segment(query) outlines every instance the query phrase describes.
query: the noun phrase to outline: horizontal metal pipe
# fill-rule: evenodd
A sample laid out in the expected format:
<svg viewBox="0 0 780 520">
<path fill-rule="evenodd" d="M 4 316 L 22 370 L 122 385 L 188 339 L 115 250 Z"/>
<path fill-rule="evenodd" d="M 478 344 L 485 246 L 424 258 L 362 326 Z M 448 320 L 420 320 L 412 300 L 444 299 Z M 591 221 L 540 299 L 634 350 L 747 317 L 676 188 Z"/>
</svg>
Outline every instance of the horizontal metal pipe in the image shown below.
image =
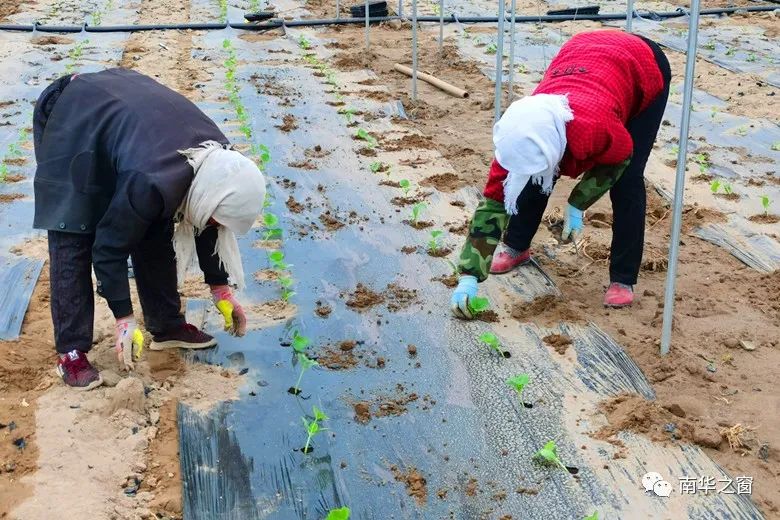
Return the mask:
<svg viewBox="0 0 780 520">
<path fill-rule="evenodd" d="M 34 30 L 42 32 L 76 33 L 81 31 L 106 33 L 113 32 L 128 32 L 158 30 L 221 30 L 228 27 L 252 31 L 260 31 L 284 27 L 299 27 L 331 25 L 365 24 L 365 18 L 360 18 L 304 19 L 287 21 L 276 19 L 261 24 L 253 23 L 199 23 L 177 24 L 123 25 L 108 26 L 68 25 L 22 25 L 4 24 L 0 25 L 0 31 L 13 31 L 30 32 Z M 518 16 L 515 22 L 526 23 L 568 21 L 578 21 L 621 20 L 626 19 L 627 13 L 613 13 L 611 14 L 585 15 L 562 15 Z M 700 15 L 711 15 L 732 14 L 736 12 L 768 12 L 780 9 L 780 5 L 765 6 L 715 8 L 700 11 Z M 459 17 L 453 15 L 443 18 L 444 23 L 498 23 L 498 17 Z M 686 16 L 688 11 L 680 8 L 674 11 L 660 12 L 643 11 L 636 14 L 643 17 L 672 18 Z M 407 17 L 395 16 L 369 18 L 372 23 L 396 20 L 408 21 Z M 432 22 L 439 23 L 442 19 L 438 16 L 418 16 L 418 22 Z"/>
</svg>

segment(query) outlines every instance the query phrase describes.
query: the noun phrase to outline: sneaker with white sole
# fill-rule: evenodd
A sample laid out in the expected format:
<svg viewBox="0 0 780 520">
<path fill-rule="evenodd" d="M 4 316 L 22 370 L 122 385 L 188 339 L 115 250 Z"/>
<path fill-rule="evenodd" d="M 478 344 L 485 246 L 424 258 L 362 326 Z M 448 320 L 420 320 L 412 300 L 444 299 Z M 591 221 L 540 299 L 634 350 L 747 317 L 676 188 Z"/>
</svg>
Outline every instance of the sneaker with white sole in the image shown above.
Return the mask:
<svg viewBox="0 0 780 520">
<path fill-rule="evenodd" d="M 103 381 L 99 373 L 91 364 L 87 358 L 86 354 L 77 350 L 73 350 L 59 358 L 56 369 L 57 373 L 67 385 L 79 390 L 89 390 L 102 385 Z"/>
<path fill-rule="evenodd" d="M 153 340 L 149 346 L 150 350 L 163 350 L 176 348 L 191 349 L 202 349 L 212 347 L 217 344 L 217 340 L 213 337 L 190 324 L 184 324 L 163 334 L 153 336 Z"/>
</svg>

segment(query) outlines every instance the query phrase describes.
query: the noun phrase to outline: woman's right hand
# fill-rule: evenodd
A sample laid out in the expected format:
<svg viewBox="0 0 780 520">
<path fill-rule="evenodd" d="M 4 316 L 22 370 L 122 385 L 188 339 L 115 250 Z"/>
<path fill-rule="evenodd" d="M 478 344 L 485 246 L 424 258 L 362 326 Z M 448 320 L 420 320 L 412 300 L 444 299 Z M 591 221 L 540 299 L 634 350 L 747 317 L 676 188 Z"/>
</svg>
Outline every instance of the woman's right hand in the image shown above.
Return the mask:
<svg viewBox="0 0 780 520">
<path fill-rule="evenodd" d="M 454 316 L 461 319 L 473 319 L 473 315 L 469 307 L 469 300 L 477 296 L 477 277 L 469 275 L 461 275 L 459 281 L 458 285 L 454 291 L 451 298 L 451 310 Z"/>
</svg>

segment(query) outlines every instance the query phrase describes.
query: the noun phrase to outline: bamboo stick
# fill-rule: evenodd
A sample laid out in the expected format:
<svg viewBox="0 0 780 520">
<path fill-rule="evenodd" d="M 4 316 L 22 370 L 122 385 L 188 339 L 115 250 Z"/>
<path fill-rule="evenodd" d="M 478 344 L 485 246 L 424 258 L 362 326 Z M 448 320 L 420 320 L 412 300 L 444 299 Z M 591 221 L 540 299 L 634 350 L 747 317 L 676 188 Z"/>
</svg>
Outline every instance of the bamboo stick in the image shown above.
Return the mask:
<svg viewBox="0 0 780 520">
<path fill-rule="evenodd" d="M 416 76 L 420 79 L 456 97 L 465 98 L 469 98 L 469 93 L 466 91 L 454 86 L 431 75 L 418 71 Z M 396 63 L 393 69 L 408 76 L 412 76 L 413 72 L 412 69 L 406 66 Z"/>
</svg>

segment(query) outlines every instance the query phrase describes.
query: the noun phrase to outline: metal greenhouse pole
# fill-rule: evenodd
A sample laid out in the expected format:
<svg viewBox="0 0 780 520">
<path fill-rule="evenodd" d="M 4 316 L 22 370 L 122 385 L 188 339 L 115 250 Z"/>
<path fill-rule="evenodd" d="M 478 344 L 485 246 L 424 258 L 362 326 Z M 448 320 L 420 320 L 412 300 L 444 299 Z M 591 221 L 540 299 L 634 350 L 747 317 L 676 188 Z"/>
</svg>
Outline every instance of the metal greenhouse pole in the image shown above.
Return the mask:
<svg viewBox="0 0 780 520">
<path fill-rule="evenodd" d="M 634 7 L 634 0 L 627 0 L 626 23 L 626 32 L 632 32 L 632 27 Z M 698 18 L 698 13 L 697 16 Z"/>
<path fill-rule="evenodd" d="M 418 52 L 417 43 L 417 0 L 413 0 L 412 3 L 412 57 L 412 98 L 413 102 L 417 102 L 417 77 L 418 61 L 417 50 Z"/>
<path fill-rule="evenodd" d="M 676 280 L 680 240 L 687 151 L 695 62 L 696 58 L 700 0 L 692 0 L 689 21 L 688 46 L 687 50 L 682 110 L 674 196 L 669 263 L 665 288 L 662 332 L 661 341 L 661 355 L 667 355 L 670 349 L 672 330 Z"/>
<path fill-rule="evenodd" d="M 503 60 L 503 46 L 505 22 L 505 0 L 499 0 L 498 24 L 497 37 L 496 60 L 495 95 L 494 105 L 495 109 L 494 123 L 498 121 L 501 115 L 502 103 Z"/>
</svg>

